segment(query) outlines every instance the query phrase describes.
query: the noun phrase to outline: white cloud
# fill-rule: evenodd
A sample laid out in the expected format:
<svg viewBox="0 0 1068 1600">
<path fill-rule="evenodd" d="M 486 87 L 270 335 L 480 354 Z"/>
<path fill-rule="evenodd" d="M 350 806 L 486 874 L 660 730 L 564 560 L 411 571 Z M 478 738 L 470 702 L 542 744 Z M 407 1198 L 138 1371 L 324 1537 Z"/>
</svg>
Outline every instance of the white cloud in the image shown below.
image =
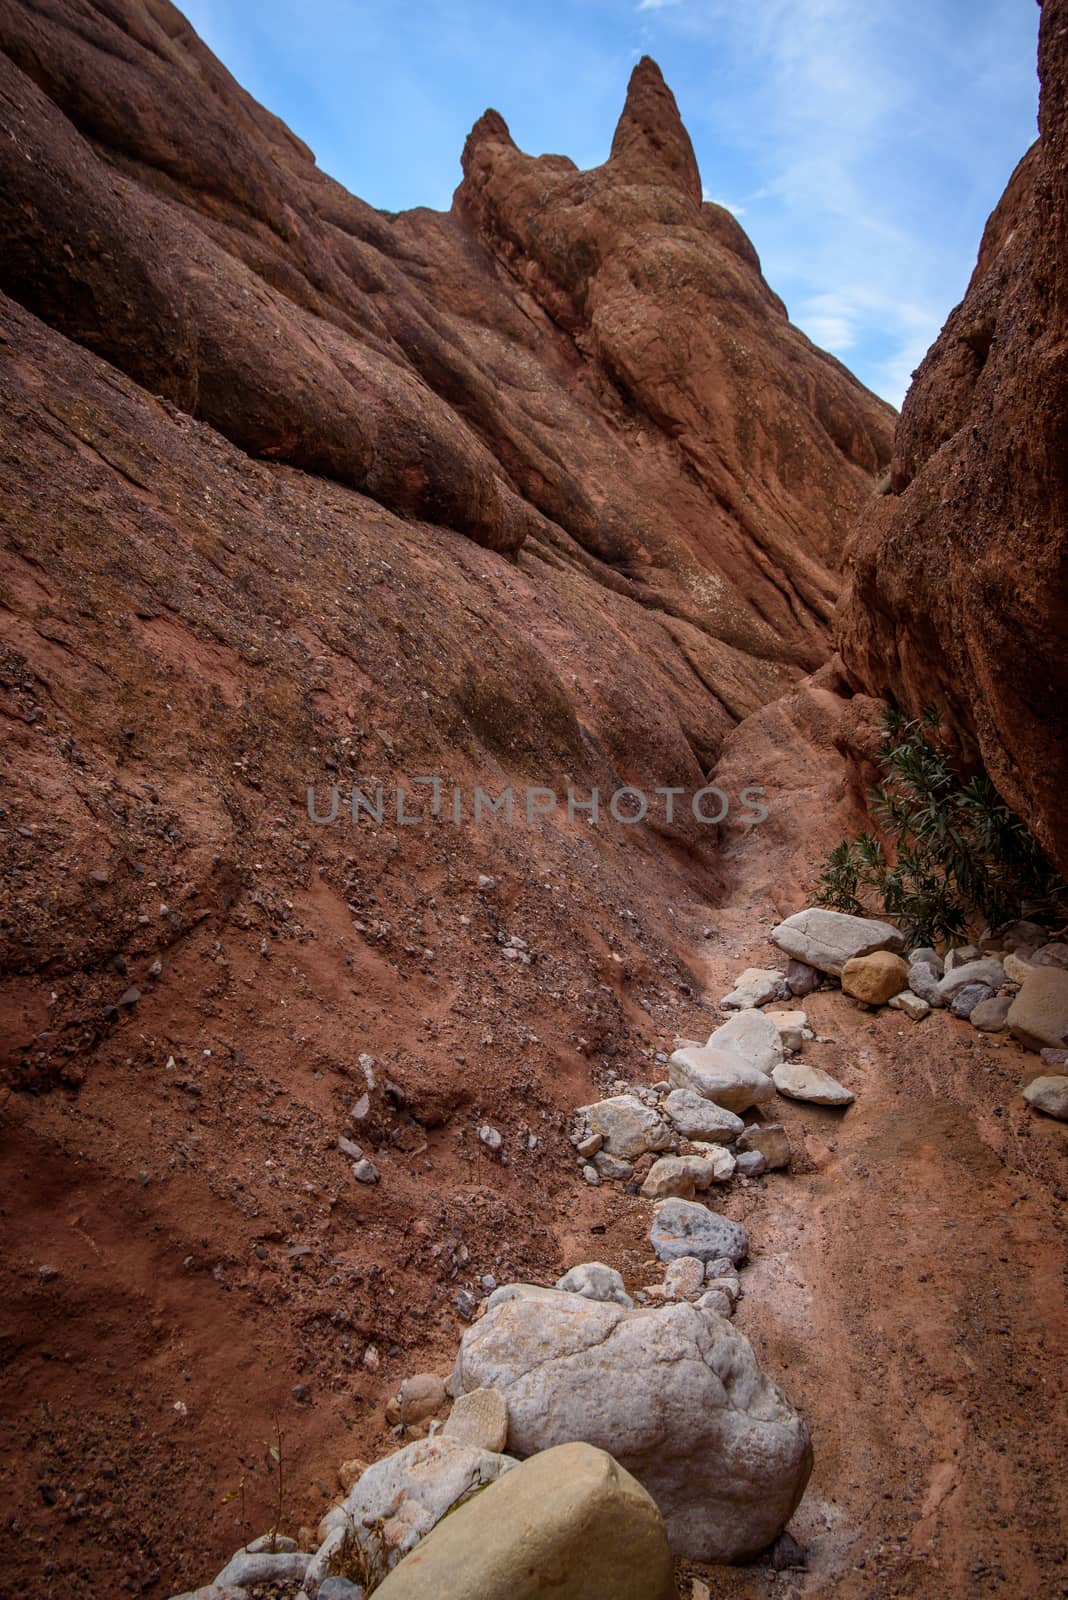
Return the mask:
<svg viewBox="0 0 1068 1600">
<path fill-rule="evenodd" d="M 746 208 L 742 205 L 734 203 L 718 195 L 713 194 L 708 188 L 703 188 L 702 193 L 703 202 L 715 204 L 730 212 L 736 217 L 741 218 L 746 214 Z"/>
<path fill-rule="evenodd" d="M 850 297 L 831 293 L 811 297 L 799 306 L 793 319 L 816 343 L 839 355 L 856 344 L 858 308 Z"/>
<path fill-rule="evenodd" d="M 837 353 L 848 351 L 866 381 L 899 405 L 911 374 L 966 286 L 983 223 L 1027 141 L 1027 105 L 1033 105 L 1034 18 L 1022 15 L 1017 0 L 978 0 L 966 35 L 929 0 L 771 0 L 740 7 L 735 0 L 693 0 L 663 19 L 698 61 L 707 56 L 714 90 L 691 128 L 702 164 L 727 187 L 739 165 L 752 182 L 744 190 L 747 221 L 767 277 L 809 336 Z M 991 108 L 1001 119 L 988 132 Z"/>
</svg>

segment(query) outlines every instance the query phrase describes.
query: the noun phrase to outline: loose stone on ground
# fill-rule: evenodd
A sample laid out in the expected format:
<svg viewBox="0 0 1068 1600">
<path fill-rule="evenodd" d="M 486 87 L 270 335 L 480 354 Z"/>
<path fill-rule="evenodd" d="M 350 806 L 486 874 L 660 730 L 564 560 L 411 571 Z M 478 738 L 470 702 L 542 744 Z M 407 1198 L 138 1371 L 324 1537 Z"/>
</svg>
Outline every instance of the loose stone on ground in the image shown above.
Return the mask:
<svg viewBox="0 0 1068 1600">
<path fill-rule="evenodd" d="M 855 1098 L 853 1093 L 821 1068 L 797 1060 L 782 1064 L 774 1069 L 773 1078 L 776 1089 L 784 1096 L 818 1105 L 835 1107 L 850 1105 Z"/>
<path fill-rule="evenodd" d="M 787 954 L 823 972 L 839 976 L 850 959 L 880 950 L 901 951 L 905 942 L 899 931 L 887 923 L 820 908 L 809 908 L 793 915 L 778 925 L 770 935 L 771 941 Z"/>
</svg>

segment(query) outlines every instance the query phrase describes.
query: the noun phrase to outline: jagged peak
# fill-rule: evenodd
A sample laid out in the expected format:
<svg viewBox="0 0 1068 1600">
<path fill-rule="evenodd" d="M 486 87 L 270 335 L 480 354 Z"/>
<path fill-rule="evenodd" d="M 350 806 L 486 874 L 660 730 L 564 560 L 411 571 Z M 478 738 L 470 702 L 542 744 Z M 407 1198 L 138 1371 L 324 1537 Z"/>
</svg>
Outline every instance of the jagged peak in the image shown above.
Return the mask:
<svg viewBox="0 0 1068 1600">
<path fill-rule="evenodd" d="M 507 123 L 501 114 L 493 108 L 488 108 L 475 122 L 466 139 L 461 160 L 462 168 L 466 172 L 468 163 L 476 151 L 481 147 L 488 144 L 505 144 L 512 148 L 515 148 Z"/>
<path fill-rule="evenodd" d="M 691 141 L 682 122 L 674 96 L 665 82 L 658 63 L 644 55 L 632 72 L 625 103 L 612 143 L 609 162 L 630 169 L 644 180 L 673 184 L 699 205 L 701 198 L 700 176 Z"/>
<path fill-rule="evenodd" d="M 461 156 L 462 181 L 454 195 L 454 208 L 458 214 L 468 214 L 476 220 L 481 208 L 480 194 L 495 168 L 498 155 L 503 150 L 517 150 L 507 123 L 498 111 L 489 107 L 475 122 L 466 139 Z"/>
</svg>

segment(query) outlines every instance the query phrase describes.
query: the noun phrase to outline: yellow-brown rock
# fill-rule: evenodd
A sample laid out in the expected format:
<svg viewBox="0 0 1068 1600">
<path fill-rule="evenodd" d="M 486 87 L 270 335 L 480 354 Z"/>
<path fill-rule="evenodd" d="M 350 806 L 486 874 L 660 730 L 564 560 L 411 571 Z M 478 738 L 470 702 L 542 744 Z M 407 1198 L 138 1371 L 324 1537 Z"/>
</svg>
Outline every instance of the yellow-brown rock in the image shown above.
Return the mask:
<svg viewBox="0 0 1068 1600">
<path fill-rule="evenodd" d="M 908 986 L 908 965 L 900 956 L 888 951 L 878 951 L 871 954 L 853 958 L 845 964 L 841 976 L 842 990 L 855 998 L 875 1006 L 884 1004 Z"/>
</svg>

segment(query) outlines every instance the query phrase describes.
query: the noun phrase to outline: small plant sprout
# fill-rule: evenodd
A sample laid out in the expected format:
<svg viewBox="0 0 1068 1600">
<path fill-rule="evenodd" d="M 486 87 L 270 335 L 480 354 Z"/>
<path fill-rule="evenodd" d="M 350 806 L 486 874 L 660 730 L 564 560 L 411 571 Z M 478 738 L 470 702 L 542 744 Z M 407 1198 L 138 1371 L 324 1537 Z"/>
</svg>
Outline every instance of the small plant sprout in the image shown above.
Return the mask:
<svg viewBox="0 0 1068 1600">
<path fill-rule="evenodd" d="M 270 1550 L 275 1551 L 283 1517 L 285 1493 L 283 1453 L 283 1437 L 277 1415 L 274 1420 L 275 1442 L 271 1443 L 266 1441 L 275 1476 L 275 1497 L 274 1518 L 270 1533 Z"/>
<path fill-rule="evenodd" d="M 240 1523 L 246 1548 L 248 1543 L 248 1533 L 249 1525 L 247 1516 L 246 1499 L 245 1491 L 247 1474 L 243 1473 L 236 1487 L 223 1494 L 222 1501 L 224 1505 L 238 1499 L 240 1503 Z"/>
</svg>

